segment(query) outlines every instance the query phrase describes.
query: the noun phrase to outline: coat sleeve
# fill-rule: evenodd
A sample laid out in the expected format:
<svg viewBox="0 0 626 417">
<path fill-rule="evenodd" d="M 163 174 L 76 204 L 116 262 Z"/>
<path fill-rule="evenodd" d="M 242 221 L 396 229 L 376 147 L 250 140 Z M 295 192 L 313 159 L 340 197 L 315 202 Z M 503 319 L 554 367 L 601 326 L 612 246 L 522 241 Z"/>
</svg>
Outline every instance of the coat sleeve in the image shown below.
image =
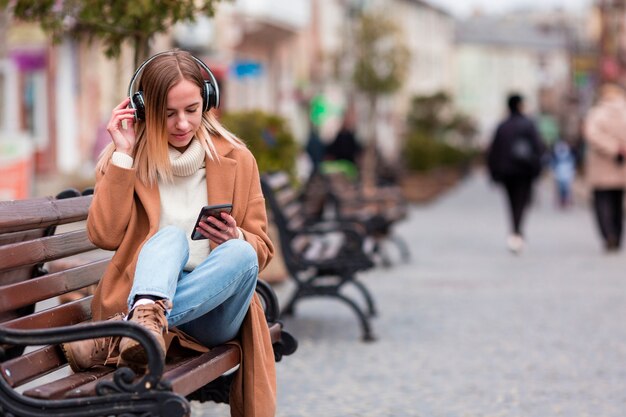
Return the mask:
<svg viewBox="0 0 626 417">
<path fill-rule="evenodd" d="M 584 133 L 585 139 L 591 148 L 595 151 L 607 157 L 612 158 L 618 155 L 620 141 L 610 133 L 603 122 L 602 114 L 596 110 L 592 110 L 584 121 Z"/>
<path fill-rule="evenodd" d="M 252 156 L 252 162 L 249 174 L 250 182 L 250 188 L 247 194 L 248 198 L 246 212 L 243 221 L 239 226 L 243 231 L 244 239 L 252 245 L 257 253 L 259 266 L 259 271 L 262 271 L 272 259 L 274 254 L 274 247 L 268 235 L 268 224 L 265 200 L 261 190 L 259 170 L 256 162 Z"/>
<path fill-rule="evenodd" d="M 135 176 L 135 170 L 122 168 L 110 163 L 104 173 L 98 172 L 96 176 L 96 183 L 93 200 L 89 210 L 86 227 L 89 239 L 98 247 L 108 250 L 116 250 L 120 245 L 128 226 L 132 211 Z"/>
</svg>

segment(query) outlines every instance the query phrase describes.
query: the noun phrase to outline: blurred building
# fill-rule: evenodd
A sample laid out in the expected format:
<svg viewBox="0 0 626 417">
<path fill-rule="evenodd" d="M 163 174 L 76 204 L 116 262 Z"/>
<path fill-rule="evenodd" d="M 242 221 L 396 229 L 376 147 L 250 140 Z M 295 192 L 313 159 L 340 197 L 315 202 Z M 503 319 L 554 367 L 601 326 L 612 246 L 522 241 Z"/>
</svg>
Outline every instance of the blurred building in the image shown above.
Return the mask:
<svg viewBox="0 0 626 417">
<path fill-rule="evenodd" d="M 393 161 L 400 157 L 403 133 L 407 114 L 413 97 L 433 94 L 439 92 L 451 93 L 454 83 L 455 27 L 456 23 L 452 15 L 424 1 L 417 0 L 370 1 L 370 7 L 392 18 L 399 26 L 403 33 L 410 54 L 409 69 L 406 80 L 400 90 L 394 96 L 382 101 L 379 125 L 379 145 L 386 158 Z"/>
<path fill-rule="evenodd" d="M 310 32 L 310 52 L 313 57 L 310 85 L 313 91 L 324 94 L 331 104 L 327 123 L 322 126 L 322 136 L 332 137 L 341 124 L 341 116 L 348 106 L 354 106 L 359 120 L 365 121 L 368 116 L 366 100 L 361 99 L 351 84 L 355 43 L 354 34 L 359 16 L 363 13 L 378 15 L 390 19 L 396 24 L 402 35 L 403 41 L 409 52 L 409 71 L 400 90 L 391 96 L 379 99 L 376 118 L 377 142 L 379 149 L 388 160 L 397 160 L 400 153 L 401 137 L 404 131 L 407 111 L 414 96 L 431 94 L 440 91 L 450 91 L 453 85 L 453 66 L 455 21 L 451 15 L 425 1 L 417 0 L 319 0 L 313 2 L 312 25 Z M 368 138 L 368 123 L 360 123 L 359 128 L 359 137 Z"/>
<path fill-rule="evenodd" d="M 458 107 L 477 121 L 485 138 L 503 114 L 504 97 L 511 90 L 522 91 L 528 98 L 531 112 L 563 112 L 562 102 L 573 76 L 583 82 L 589 56 L 572 54 L 571 41 L 562 29 L 567 18 L 560 16 L 541 21 L 535 17 L 499 18 L 481 16 L 460 23 L 444 11 L 421 0 L 235 0 L 220 2 L 213 18 L 199 17 L 194 24 L 179 24 L 152 40 L 151 53 L 178 47 L 190 50 L 210 66 L 219 82 L 222 100 L 220 111 L 258 109 L 279 114 L 287 119 L 296 137 L 304 144 L 308 133 L 312 102 L 316 105 L 316 116 L 324 140 L 330 140 L 338 129 L 345 110 L 356 110 L 358 118 L 364 122 L 363 102 L 351 85 L 351 72 L 354 59 L 354 30 L 361 12 L 378 13 L 394 20 L 402 31 L 410 56 L 410 70 L 403 86 L 397 93 L 381 100 L 376 118 L 378 143 L 387 158 L 397 160 L 407 112 L 412 97 L 443 91 L 453 96 Z M 109 140 L 105 125 L 113 108 L 127 94 L 128 84 L 135 69 L 132 51 L 125 46 L 120 57 L 114 60 L 106 58 L 99 43 L 78 42 L 68 38 L 54 46 L 36 25 L 17 22 L 0 11 L 0 139 L 4 143 L 16 141 L 27 146 L 3 147 L 0 164 L 6 165 L 24 158 L 28 163 L 19 166 L 42 179 L 58 173 L 91 179 L 97 154 Z"/>
<path fill-rule="evenodd" d="M 458 23 L 456 35 L 457 50 L 454 68 L 456 69 L 454 92 L 455 101 L 461 110 L 472 117 L 478 123 L 480 143 L 486 144 L 497 124 L 507 113 L 506 98 L 512 91 L 525 95 L 527 112 L 532 115 L 549 114 L 557 117 L 570 91 L 570 58 L 566 33 L 558 21 L 550 23 L 537 22 L 530 15 L 501 16 L 478 15 Z"/>
<path fill-rule="evenodd" d="M 164 45 L 163 49 L 175 46 L 190 50 L 203 59 L 214 72 L 219 83 L 222 100 L 221 109 L 225 111 L 257 109 L 280 114 L 289 120 L 296 131 L 303 124 L 297 87 L 307 81 L 311 58 L 307 33 L 311 20 L 311 0 L 274 0 L 270 1 L 238 0 L 219 3 L 214 19 L 200 18 L 193 24 L 179 24 L 172 30 L 171 45 Z"/>
<path fill-rule="evenodd" d="M 114 107 L 126 96 L 129 82 L 135 69 L 132 50 L 123 46 L 121 56 L 113 60 L 106 58 L 98 41 L 90 43 L 65 39 L 53 45 L 37 24 L 18 22 L 3 14 L 0 35 L 0 140 L 4 143 L 17 143 L 21 146 L 2 146 L 1 164 L 17 162 L 31 170 L 28 177 L 44 178 L 58 174 L 92 181 L 94 164 L 100 151 L 110 140 L 106 131 L 106 124 Z M 262 2 L 239 0 L 221 3 L 214 19 L 200 18 L 195 24 L 175 26 L 169 33 L 156 36 L 151 43 L 151 54 L 179 46 L 190 50 L 212 67 L 220 85 L 222 96 L 222 110 L 260 109 L 281 114 L 298 126 L 299 99 L 295 93 L 298 84 L 308 77 L 308 48 L 302 46 L 303 29 L 309 26 L 309 0 L 271 1 Z M 1 198 L 25 197 L 22 192 L 17 196 L 6 192 Z M 8 151 L 17 154 L 8 158 Z"/>
<path fill-rule="evenodd" d="M 601 82 L 616 82 L 626 85 L 626 0 L 595 0 L 593 11 L 594 24 L 593 33 L 598 46 L 597 51 L 597 71 L 598 77 Z"/>
<path fill-rule="evenodd" d="M 400 25 L 403 30 L 410 53 L 410 69 L 407 80 L 396 98 L 400 103 L 398 109 L 403 115 L 408 109 L 408 105 L 412 97 L 416 95 L 430 95 L 442 91 L 450 91 L 454 83 L 454 75 L 455 34 L 456 22 L 450 14 L 424 1 L 414 0 L 398 0 L 395 6 L 385 9 Z M 383 5 L 388 3 L 382 0 Z"/>
<path fill-rule="evenodd" d="M 98 133 L 110 114 L 112 107 L 111 103 L 119 102 L 125 93 L 128 74 L 132 74 L 132 59 L 127 52 L 115 61 L 106 59 L 97 44 L 81 43 L 66 39 L 54 46 L 36 24 L 12 21 L 7 27 L 3 41 L 4 53 L 0 58 L 0 91 L 3 97 L 3 104 L 0 108 L 0 137 L 3 141 L 28 140 L 36 176 L 44 176 L 58 172 L 77 174 L 86 169 L 92 174 L 92 161 Z"/>
</svg>

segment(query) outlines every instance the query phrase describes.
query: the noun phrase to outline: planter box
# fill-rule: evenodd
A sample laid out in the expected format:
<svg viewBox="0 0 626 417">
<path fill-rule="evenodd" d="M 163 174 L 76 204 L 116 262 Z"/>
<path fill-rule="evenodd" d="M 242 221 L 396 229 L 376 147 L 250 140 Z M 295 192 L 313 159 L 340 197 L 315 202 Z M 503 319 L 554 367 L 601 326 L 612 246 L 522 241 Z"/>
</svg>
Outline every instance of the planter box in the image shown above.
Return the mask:
<svg viewBox="0 0 626 417">
<path fill-rule="evenodd" d="M 407 200 L 414 203 L 426 203 L 435 199 L 457 184 L 464 176 L 463 170 L 456 168 L 437 168 L 427 172 L 406 172 L 401 179 L 401 187 L 404 195 Z"/>
</svg>

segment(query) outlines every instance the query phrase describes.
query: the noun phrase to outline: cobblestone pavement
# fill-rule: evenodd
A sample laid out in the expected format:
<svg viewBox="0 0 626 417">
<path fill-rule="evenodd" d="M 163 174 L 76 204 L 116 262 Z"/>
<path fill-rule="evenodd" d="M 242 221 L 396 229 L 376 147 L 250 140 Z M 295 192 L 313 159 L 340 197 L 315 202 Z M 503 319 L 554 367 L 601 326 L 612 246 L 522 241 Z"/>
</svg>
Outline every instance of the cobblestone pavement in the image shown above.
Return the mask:
<svg viewBox="0 0 626 417">
<path fill-rule="evenodd" d="M 506 222 L 503 195 L 479 172 L 433 204 L 411 208 L 410 218 L 396 229 L 409 242 L 413 256 L 411 263 L 375 269 L 361 275 L 375 295 L 380 315 L 372 322 L 379 341 L 372 343 L 361 343 L 355 315 L 344 305 L 332 299 L 307 300 L 298 305 L 295 317 L 285 321 L 286 328 L 299 339 L 299 351 L 278 364 L 278 417 L 388 416 L 392 417 L 624 417 L 626 413 L 626 253 L 607 255 L 601 250 L 591 214 L 584 200 L 567 212 L 554 208 L 550 182 L 544 181 L 527 220 L 528 247 L 519 257 L 505 250 Z M 228 416 L 228 407 L 193 403 L 195 417 Z M 289 284 L 276 288 L 282 300 L 290 290 Z"/>
</svg>

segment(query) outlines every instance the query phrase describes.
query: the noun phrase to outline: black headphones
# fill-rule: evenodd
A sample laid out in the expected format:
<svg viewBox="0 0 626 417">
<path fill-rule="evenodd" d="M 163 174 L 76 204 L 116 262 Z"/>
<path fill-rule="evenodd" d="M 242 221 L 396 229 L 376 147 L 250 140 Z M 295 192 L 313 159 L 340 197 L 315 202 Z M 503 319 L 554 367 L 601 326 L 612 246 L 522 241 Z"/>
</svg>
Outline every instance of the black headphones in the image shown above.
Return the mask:
<svg viewBox="0 0 626 417">
<path fill-rule="evenodd" d="M 213 74 L 206 64 L 196 57 L 192 55 L 191 56 L 201 68 L 205 70 L 210 79 L 204 81 L 204 88 L 202 89 L 203 113 L 210 109 L 219 107 L 219 87 Z M 134 83 L 145 66 L 159 56 L 164 55 L 171 54 L 171 51 L 165 51 L 152 56 L 139 66 L 131 79 L 128 90 L 128 96 L 131 98 L 130 103 L 130 107 L 136 110 L 135 115 L 136 120 L 145 120 L 145 102 L 142 90 L 133 93 Z"/>
</svg>

